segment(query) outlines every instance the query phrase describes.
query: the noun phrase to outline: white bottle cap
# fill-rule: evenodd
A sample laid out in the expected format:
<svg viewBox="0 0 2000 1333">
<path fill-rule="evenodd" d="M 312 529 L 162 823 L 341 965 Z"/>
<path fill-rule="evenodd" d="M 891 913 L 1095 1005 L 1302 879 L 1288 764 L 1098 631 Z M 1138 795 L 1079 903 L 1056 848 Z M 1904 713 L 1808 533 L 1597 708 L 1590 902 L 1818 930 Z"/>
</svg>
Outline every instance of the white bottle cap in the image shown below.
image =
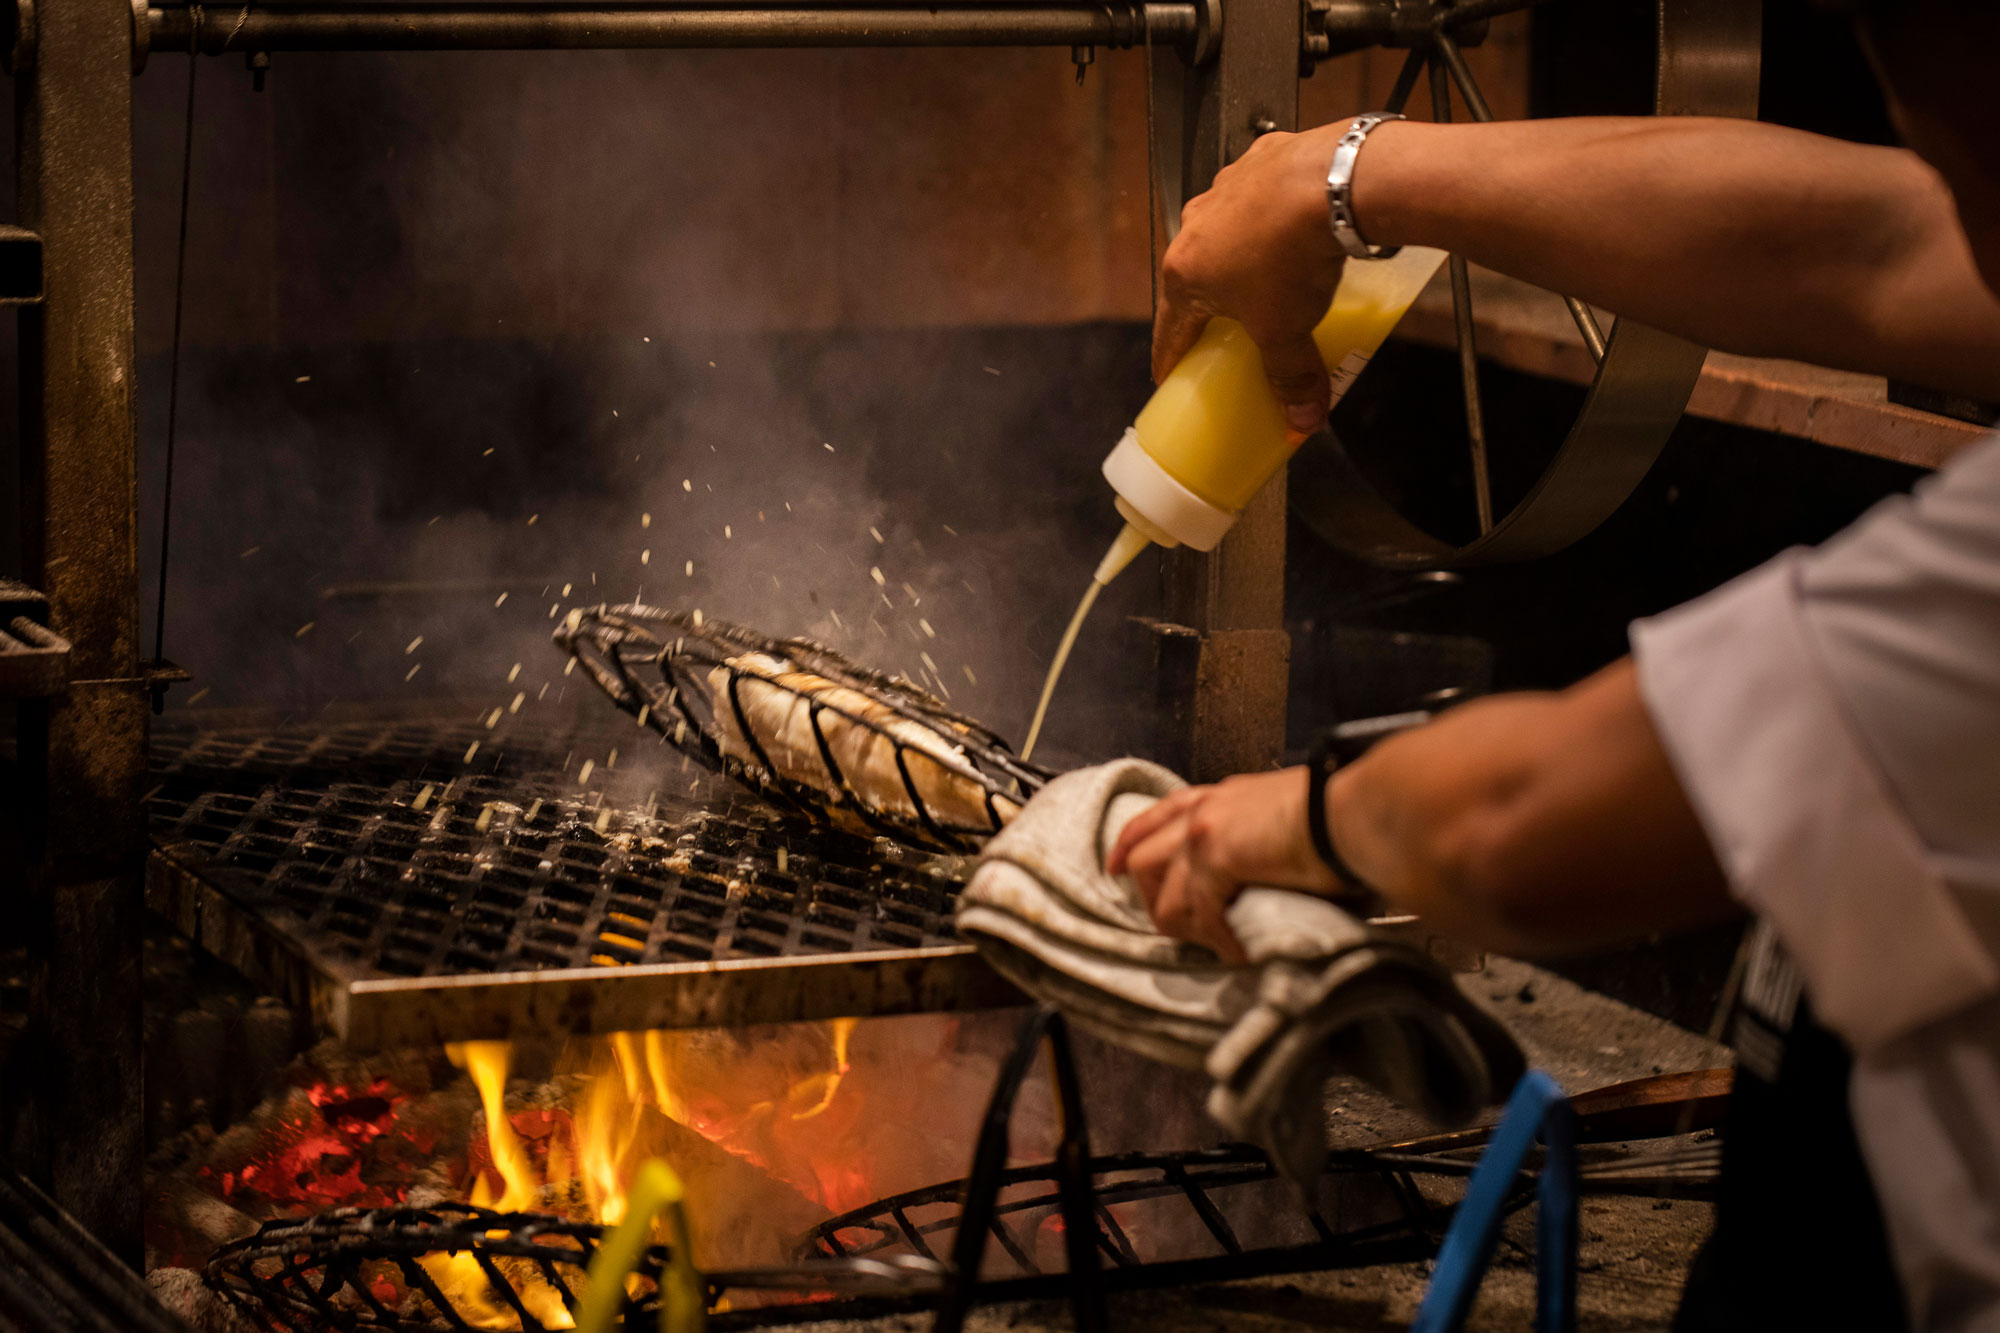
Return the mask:
<svg viewBox="0 0 2000 1333">
<path fill-rule="evenodd" d="M 1120 511 L 1140 528 L 1159 545 L 1183 544 L 1200 552 L 1213 549 L 1239 515 L 1216 507 L 1187 489 L 1143 449 L 1135 428 L 1129 428 L 1102 464 L 1102 474 L 1121 498 Z M 1173 540 L 1162 542 L 1160 533 Z"/>
</svg>

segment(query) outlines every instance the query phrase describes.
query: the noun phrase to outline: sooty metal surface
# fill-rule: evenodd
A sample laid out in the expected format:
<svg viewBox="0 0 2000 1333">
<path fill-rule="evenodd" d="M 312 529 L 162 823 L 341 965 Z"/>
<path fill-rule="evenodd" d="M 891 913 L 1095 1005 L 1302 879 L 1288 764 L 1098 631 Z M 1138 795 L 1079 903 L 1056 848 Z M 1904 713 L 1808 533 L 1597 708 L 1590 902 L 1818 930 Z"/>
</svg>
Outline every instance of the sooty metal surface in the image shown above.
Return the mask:
<svg viewBox="0 0 2000 1333">
<path fill-rule="evenodd" d="M 691 776 L 645 732 L 493 733 L 479 724 L 378 720 L 283 728 L 162 729 L 154 738 L 154 784 L 146 800 L 156 850 L 148 877 L 149 902 L 207 948 L 313 1014 L 321 1026 L 357 1046 L 658 1027 L 703 1026 L 987 1006 L 1020 1000 L 951 934 L 958 865 L 783 817 L 728 784 Z M 623 769 L 612 762 L 617 744 L 629 746 Z"/>
</svg>

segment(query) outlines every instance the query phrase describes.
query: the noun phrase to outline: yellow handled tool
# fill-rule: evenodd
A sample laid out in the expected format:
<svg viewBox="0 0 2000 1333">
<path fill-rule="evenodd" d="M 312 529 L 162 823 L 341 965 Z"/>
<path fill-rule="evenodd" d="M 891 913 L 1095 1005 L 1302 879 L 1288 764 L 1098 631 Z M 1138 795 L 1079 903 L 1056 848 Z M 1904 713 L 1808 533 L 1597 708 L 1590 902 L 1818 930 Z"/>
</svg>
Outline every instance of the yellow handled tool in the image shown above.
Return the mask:
<svg viewBox="0 0 2000 1333">
<path fill-rule="evenodd" d="M 588 1270 L 588 1289 L 577 1311 L 576 1326 L 579 1333 L 611 1333 L 625 1300 L 625 1278 L 635 1270 L 651 1239 L 653 1219 L 666 1212 L 672 1233 L 670 1257 L 661 1280 L 659 1296 L 659 1328 L 662 1333 L 706 1333 L 707 1287 L 691 1258 L 691 1233 L 683 1204 L 685 1190 L 678 1176 L 665 1162 L 651 1158 L 634 1176 L 623 1221 L 604 1238 Z"/>
</svg>

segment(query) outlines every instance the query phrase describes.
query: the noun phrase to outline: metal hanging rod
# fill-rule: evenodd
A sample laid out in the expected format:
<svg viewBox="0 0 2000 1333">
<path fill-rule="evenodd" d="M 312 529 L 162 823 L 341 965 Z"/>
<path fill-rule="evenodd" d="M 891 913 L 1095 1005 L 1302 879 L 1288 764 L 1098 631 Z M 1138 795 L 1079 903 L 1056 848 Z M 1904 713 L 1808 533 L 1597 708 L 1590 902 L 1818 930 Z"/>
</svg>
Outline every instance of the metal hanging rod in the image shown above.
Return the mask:
<svg viewBox="0 0 2000 1333">
<path fill-rule="evenodd" d="M 1145 43 L 1182 48 L 1196 62 L 1213 46 L 1219 27 L 1218 0 L 1158 0 L 1147 4 L 1043 5 L 988 4 L 983 6 L 714 8 L 696 5 L 583 6 L 529 3 L 254 7 L 237 14 L 228 6 L 205 9 L 198 21 L 185 6 L 147 10 L 148 46 L 159 53 L 197 48 L 202 54 L 382 50 L 688 49 L 818 47 L 1136 46 Z"/>
</svg>

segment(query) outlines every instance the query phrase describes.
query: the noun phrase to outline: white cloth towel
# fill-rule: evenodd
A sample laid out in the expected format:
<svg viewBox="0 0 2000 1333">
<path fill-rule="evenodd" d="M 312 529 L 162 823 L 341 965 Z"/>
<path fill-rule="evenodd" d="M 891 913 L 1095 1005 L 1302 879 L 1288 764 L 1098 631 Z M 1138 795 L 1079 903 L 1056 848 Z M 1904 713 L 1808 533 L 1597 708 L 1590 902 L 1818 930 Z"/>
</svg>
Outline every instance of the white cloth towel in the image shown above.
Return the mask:
<svg viewBox="0 0 2000 1333">
<path fill-rule="evenodd" d="M 1507 1030 L 1465 998 L 1443 968 L 1419 948 L 1377 931 L 1325 899 L 1287 890 L 1248 888 L 1226 914 L 1250 961 L 1240 966 L 1157 932 L 1133 881 L 1104 870 L 1108 853 L 1128 820 L 1184 783 L 1167 769 L 1128 758 L 1052 780 L 987 847 L 958 907 L 957 926 L 1000 972 L 1029 994 L 1055 1004 L 1078 1026 L 1164 1063 L 1205 1070 L 1214 1081 L 1207 1110 L 1228 1133 L 1262 1147 L 1289 1177 L 1303 1185 L 1319 1175 L 1327 1148 L 1322 1086 L 1337 1073 L 1353 1073 L 1444 1126 L 1459 1124 L 1505 1096 L 1524 1066 L 1520 1050 Z"/>
</svg>

